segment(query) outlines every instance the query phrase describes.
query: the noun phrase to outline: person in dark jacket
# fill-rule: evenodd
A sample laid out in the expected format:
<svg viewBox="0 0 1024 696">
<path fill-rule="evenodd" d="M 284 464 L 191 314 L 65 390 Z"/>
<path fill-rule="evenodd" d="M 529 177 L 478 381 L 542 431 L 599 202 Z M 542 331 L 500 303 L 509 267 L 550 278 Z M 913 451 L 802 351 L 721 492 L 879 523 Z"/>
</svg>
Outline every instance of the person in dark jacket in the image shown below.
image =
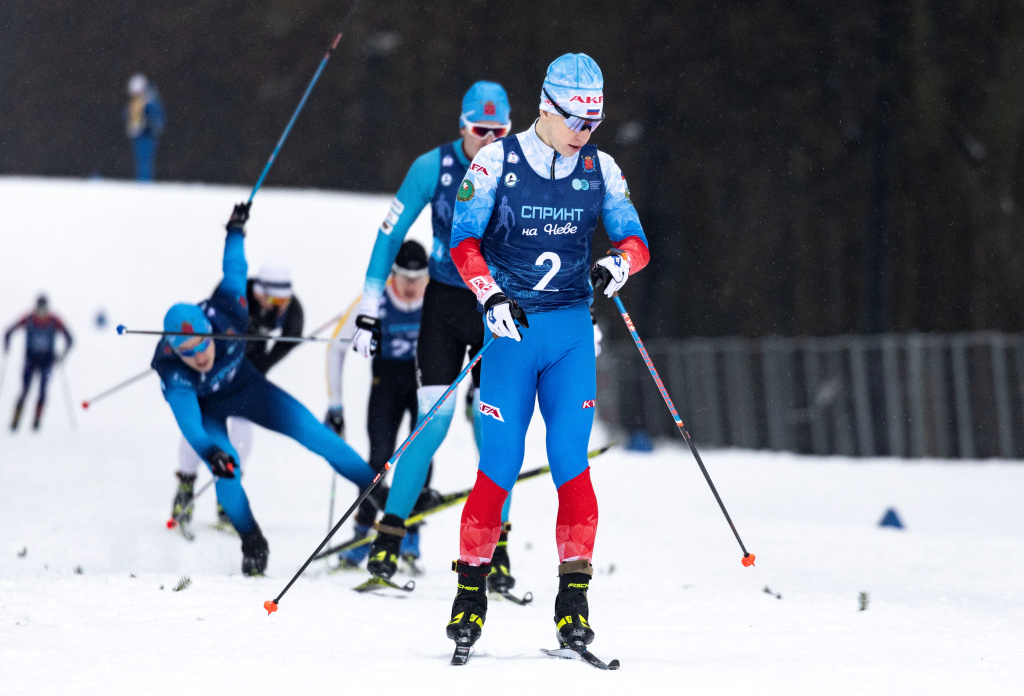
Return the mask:
<svg viewBox="0 0 1024 696">
<path fill-rule="evenodd" d="M 155 173 L 155 158 L 157 141 L 164 129 L 165 123 L 164 109 L 156 89 L 143 74 L 136 74 L 129 79 L 127 86 L 129 99 L 125 109 L 126 134 L 132 143 L 135 166 L 135 178 L 139 181 L 153 181 Z"/>
<path fill-rule="evenodd" d="M 41 294 L 37 300 L 35 310 L 23 317 L 7 329 L 4 336 L 4 353 L 8 353 L 11 335 L 20 327 L 26 331 L 26 349 L 23 373 L 23 388 L 16 404 L 11 423 L 11 431 L 17 430 L 34 373 L 38 372 L 40 377 L 39 393 L 33 423 L 33 429 L 38 431 L 46 400 L 48 380 L 53 366 L 60 363 L 68 353 L 73 343 L 72 336 L 60 318 L 50 311 L 47 297 Z M 62 353 L 58 357 L 56 349 L 56 339 L 58 332 L 64 336 L 65 345 Z"/>
</svg>

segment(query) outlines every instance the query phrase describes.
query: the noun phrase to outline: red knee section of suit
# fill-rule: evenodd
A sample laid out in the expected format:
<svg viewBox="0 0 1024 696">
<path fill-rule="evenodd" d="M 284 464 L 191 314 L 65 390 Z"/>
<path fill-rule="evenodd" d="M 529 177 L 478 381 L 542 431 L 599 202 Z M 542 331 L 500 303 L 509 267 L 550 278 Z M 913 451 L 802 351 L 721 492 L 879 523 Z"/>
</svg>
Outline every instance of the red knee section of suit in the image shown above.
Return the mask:
<svg viewBox="0 0 1024 696">
<path fill-rule="evenodd" d="M 482 472 L 478 472 L 477 480 L 467 500 L 462 513 L 460 533 L 460 561 L 475 566 L 491 562 L 501 532 L 501 512 L 509 492 L 501 488 Z"/>
<path fill-rule="evenodd" d="M 556 524 L 556 539 L 560 562 L 582 559 L 592 560 L 598 520 L 598 507 L 590 476 L 589 466 L 585 471 L 561 486 L 558 490 L 559 506 Z"/>
</svg>

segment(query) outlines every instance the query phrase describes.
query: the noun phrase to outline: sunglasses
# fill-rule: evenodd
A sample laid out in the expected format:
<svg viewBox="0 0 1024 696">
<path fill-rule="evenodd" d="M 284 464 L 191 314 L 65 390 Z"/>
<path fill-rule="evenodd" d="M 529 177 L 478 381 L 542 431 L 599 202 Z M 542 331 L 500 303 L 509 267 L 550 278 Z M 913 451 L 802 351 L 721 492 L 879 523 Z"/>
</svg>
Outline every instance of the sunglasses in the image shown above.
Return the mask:
<svg viewBox="0 0 1024 696">
<path fill-rule="evenodd" d="M 462 121 L 471 134 L 480 139 L 485 139 L 489 134 L 493 134 L 495 139 L 498 139 L 507 136 L 511 129 L 511 123 L 498 126 L 468 121 L 464 116 Z"/>
<path fill-rule="evenodd" d="M 544 94 L 560 116 L 564 118 L 566 126 L 572 131 L 578 133 L 588 129 L 592 134 L 606 117 L 595 114 L 585 117 L 572 114 L 560 107 L 547 91 L 543 89 Z M 599 114 L 601 110 L 597 110 Z"/>
<path fill-rule="evenodd" d="M 286 306 L 290 303 L 292 297 L 283 297 L 270 295 L 266 295 L 265 300 L 269 305 L 278 308 Z"/>
<path fill-rule="evenodd" d="M 176 353 L 181 357 L 189 358 L 193 357 L 199 353 L 204 352 L 209 346 L 212 340 L 211 338 L 207 337 L 199 343 L 191 348 L 183 349 L 185 348 L 180 348 L 176 349 Z"/>
</svg>

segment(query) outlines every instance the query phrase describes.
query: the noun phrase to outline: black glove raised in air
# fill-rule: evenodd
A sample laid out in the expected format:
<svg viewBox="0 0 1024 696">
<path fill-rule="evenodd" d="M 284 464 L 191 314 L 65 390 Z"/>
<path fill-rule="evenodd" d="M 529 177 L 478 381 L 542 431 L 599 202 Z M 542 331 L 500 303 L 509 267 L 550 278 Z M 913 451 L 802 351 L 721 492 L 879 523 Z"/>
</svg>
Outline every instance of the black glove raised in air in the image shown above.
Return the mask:
<svg viewBox="0 0 1024 696">
<path fill-rule="evenodd" d="M 251 206 L 251 202 L 239 203 L 234 206 L 233 211 L 225 227 L 229 231 L 236 229 L 244 234 L 244 227 L 249 217 L 249 213 Z"/>
</svg>

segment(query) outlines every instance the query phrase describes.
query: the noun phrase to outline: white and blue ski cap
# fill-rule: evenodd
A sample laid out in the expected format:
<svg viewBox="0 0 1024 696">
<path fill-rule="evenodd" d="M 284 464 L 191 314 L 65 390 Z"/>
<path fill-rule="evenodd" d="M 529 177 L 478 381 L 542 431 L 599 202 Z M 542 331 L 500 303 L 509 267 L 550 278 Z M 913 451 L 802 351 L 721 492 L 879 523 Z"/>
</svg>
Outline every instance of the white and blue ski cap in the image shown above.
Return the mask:
<svg viewBox="0 0 1024 696">
<path fill-rule="evenodd" d="M 546 89 L 548 94 L 564 111 L 579 117 L 600 118 L 603 114 L 603 75 L 595 60 L 583 53 L 574 54 L 570 53 L 561 56 L 551 63 L 548 67 L 541 94 L 539 109 L 557 114 L 557 110 L 544 93 Z"/>
<path fill-rule="evenodd" d="M 468 90 L 463 99 L 459 127 L 462 128 L 468 122 L 494 121 L 503 124 L 510 124 L 510 107 L 507 95 L 503 87 L 498 83 L 486 81 L 478 81 Z"/>
</svg>

